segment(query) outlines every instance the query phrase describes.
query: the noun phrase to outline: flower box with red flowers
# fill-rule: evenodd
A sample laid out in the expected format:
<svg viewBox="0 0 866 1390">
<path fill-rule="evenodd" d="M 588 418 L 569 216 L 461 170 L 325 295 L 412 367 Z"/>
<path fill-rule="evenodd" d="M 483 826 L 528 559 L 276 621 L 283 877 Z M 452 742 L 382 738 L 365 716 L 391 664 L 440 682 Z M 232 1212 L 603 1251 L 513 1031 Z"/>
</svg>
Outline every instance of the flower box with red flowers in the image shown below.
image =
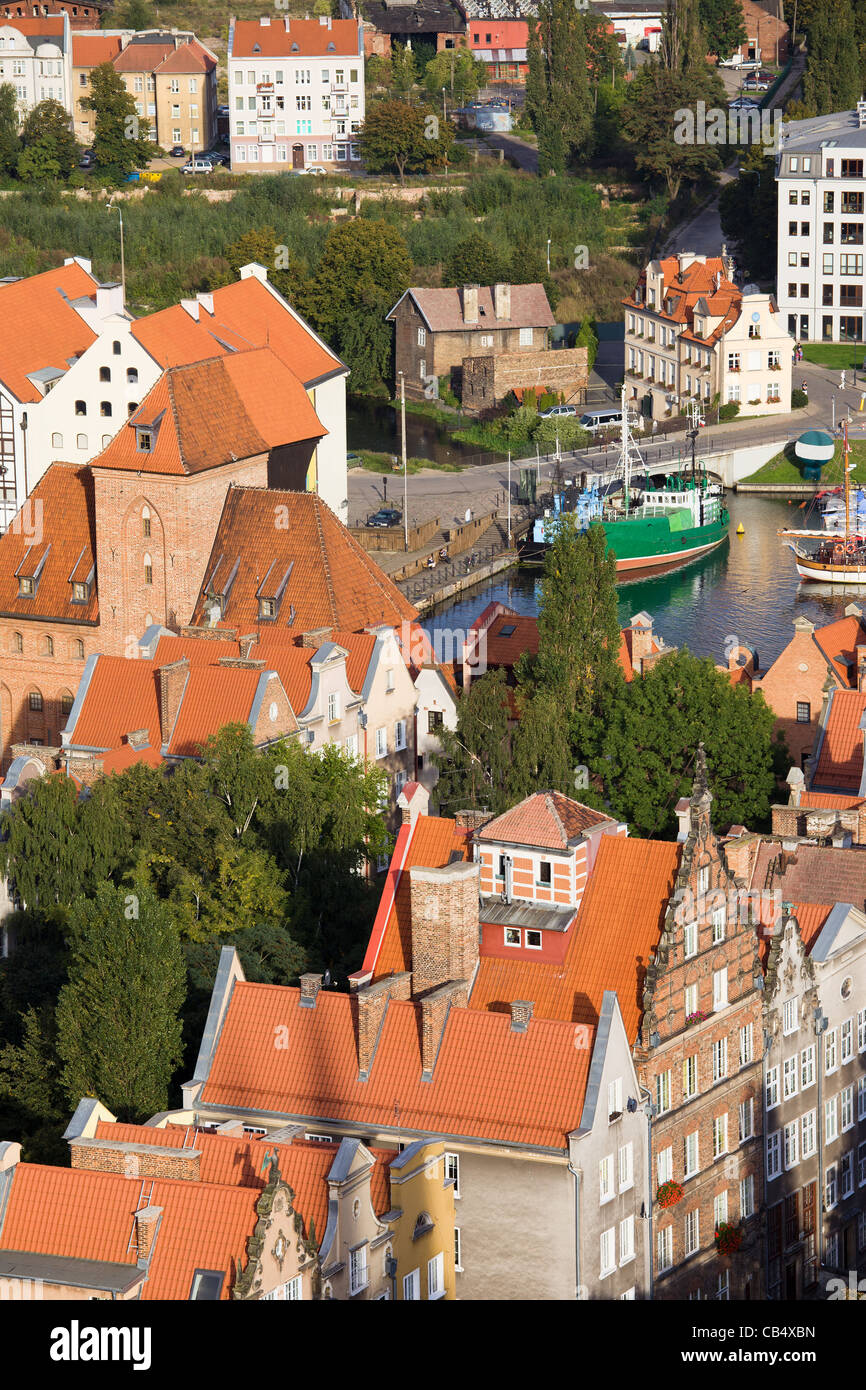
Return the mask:
<svg viewBox="0 0 866 1390">
<path fill-rule="evenodd" d="M 718 1252 L 724 1256 L 735 1254 L 739 1251 L 743 1237 L 740 1229 L 722 1221 L 715 1231 L 715 1242 Z"/>
<path fill-rule="evenodd" d="M 685 1016 L 685 1026 L 688 1027 L 694 1024 L 702 1022 L 709 1016 L 705 1011 L 697 1010 Z"/>
<path fill-rule="evenodd" d="M 683 1196 L 683 1188 L 681 1184 L 673 1180 L 669 1180 L 660 1185 L 657 1192 L 657 1203 L 662 1208 L 666 1208 L 671 1207 L 681 1201 Z"/>
</svg>

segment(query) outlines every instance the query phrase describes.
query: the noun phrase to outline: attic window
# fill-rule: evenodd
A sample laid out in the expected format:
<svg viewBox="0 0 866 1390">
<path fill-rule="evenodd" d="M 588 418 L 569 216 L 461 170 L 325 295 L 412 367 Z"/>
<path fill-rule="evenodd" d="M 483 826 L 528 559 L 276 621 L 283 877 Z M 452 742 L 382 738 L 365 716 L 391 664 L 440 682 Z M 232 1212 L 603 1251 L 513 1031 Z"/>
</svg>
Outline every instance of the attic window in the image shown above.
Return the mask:
<svg viewBox="0 0 866 1390">
<path fill-rule="evenodd" d="M 261 53 L 261 46 L 257 43 L 253 45 L 253 53 Z"/>
<path fill-rule="evenodd" d="M 151 452 L 153 448 L 153 436 L 150 430 L 136 427 L 136 442 L 137 450 L 143 452 Z"/>
<path fill-rule="evenodd" d="M 275 599 L 271 598 L 259 598 L 259 618 L 271 619 L 275 618 L 277 613 L 277 603 Z"/>
<path fill-rule="evenodd" d="M 332 42 L 330 42 L 327 47 L 327 51 L 335 51 L 335 44 Z"/>
<path fill-rule="evenodd" d="M 197 1269 L 194 1273 L 191 1289 L 189 1297 L 190 1301 L 216 1301 L 220 1298 L 224 1277 L 223 1271 L 217 1271 Z"/>
<path fill-rule="evenodd" d="M 87 603 L 89 596 L 89 584 L 85 582 L 74 581 L 72 584 L 72 603 Z"/>
<path fill-rule="evenodd" d="M 514 633 L 516 629 L 516 626 L 512 624 L 507 624 L 500 629 L 500 635 L 506 638 L 511 637 Z"/>
<path fill-rule="evenodd" d="M 19 577 L 19 596 L 24 597 L 31 597 L 35 596 L 36 585 L 33 577 Z"/>
<path fill-rule="evenodd" d="M 299 51 L 299 46 L 297 42 L 293 42 L 291 49 L 292 52 L 296 52 Z"/>
</svg>

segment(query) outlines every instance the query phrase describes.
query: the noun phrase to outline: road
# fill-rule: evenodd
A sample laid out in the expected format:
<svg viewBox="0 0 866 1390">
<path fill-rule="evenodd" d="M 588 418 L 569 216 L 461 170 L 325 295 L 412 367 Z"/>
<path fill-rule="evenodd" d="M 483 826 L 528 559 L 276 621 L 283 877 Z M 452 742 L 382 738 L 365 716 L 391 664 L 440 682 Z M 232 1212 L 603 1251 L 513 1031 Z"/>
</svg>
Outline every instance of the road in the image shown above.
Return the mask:
<svg viewBox="0 0 866 1390">
<path fill-rule="evenodd" d="M 493 150 L 503 149 L 507 158 L 513 159 L 521 169 L 537 174 L 538 170 L 538 153 L 536 147 L 511 134 L 488 133 L 484 135 L 483 140 L 487 147 Z"/>
</svg>

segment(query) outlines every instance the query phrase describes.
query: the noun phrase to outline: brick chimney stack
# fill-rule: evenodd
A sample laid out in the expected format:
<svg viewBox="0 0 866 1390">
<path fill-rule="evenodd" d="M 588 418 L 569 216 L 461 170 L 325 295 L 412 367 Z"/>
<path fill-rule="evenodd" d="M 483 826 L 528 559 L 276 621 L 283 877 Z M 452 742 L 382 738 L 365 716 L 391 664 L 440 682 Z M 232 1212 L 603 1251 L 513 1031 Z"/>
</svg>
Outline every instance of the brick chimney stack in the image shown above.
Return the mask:
<svg viewBox="0 0 866 1390">
<path fill-rule="evenodd" d="M 410 1000 L 411 976 L 408 971 L 385 978 L 372 985 L 358 989 L 354 995 L 356 1015 L 359 1076 L 360 1081 L 367 1081 L 372 1066 L 381 1026 L 390 999 Z"/>
<path fill-rule="evenodd" d="M 318 993 L 322 986 L 323 974 L 307 973 L 300 976 L 300 998 L 299 1002 L 301 1007 L 315 1008 Z"/>
<path fill-rule="evenodd" d="M 150 1256 L 163 1212 L 163 1208 L 151 1205 L 146 1207 L 134 1214 L 136 1233 L 137 1255 L 139 1261 L 147 1260 Z"/>
<path fill-rule="evenodd" d="M 161 741 L 165 746 L 170 742 L 189 674 L 190 662 L 186 656 L 177 661 L 161 667 L 156 671 L 159 704 Z"/>
<path fill-rule="evenodd" d="M 495 316 L 497 320 L 511 320 L 511 283 L 496 283 L 494 287 L 494 302 Z"/>
<path fill-rule="evenodd" d="M 526 1032 L 533 1014 L 534 1002 L 521 1000 L 511 1002 L 511 1031 Z"/>
<path fill-rule="evenodd" d="M 471 982 L 478 964 L 479 952 L 479 864 L 460 861 L 440 868 L 411 867 L 409 871 L 410 883 L 412 964 L 412 993 L 415 997 L 448 982 L 460 980 Z"/>
<path fill-rule="evenodd" d="M 463 315 L 464 323 L 468 325 L 479 323 L 478 290 L 478 285 L 464 285 L 462 293 L 463 297 Z"/>
<path fill-rule="evenodd" d="M 431 991 L 421 999 L 422 1023 L 422 1074 L 428 1078 L 432 1078 L 446 1023 L 452 1007 L 466 1008 L 468 1000 L 467 981 L 463 979 L 451 981 Z"/>
<path fill-rule="evenodd" d="M 332 627 L 322 627 L 303 633 L 301 643 L 304 648 L 310 648 L 317 651 L 322 645 L 331 640 L 333 631 Z"/>
</svg>

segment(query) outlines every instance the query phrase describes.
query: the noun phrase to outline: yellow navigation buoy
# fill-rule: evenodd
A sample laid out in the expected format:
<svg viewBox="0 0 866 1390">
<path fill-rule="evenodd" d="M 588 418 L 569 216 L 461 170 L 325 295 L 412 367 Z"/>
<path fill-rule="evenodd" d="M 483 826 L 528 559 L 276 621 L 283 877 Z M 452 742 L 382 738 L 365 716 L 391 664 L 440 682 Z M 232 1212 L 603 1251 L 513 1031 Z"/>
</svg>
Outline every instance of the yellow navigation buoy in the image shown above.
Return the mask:
<svg viewBox="0 0 866 1390">
<path fill-rule="evenodd" d="M 745 529 L 741 521 L 738 525 L 736 532 L 736 534 L 740 535 L 744 534 Z"/>
</svg>

